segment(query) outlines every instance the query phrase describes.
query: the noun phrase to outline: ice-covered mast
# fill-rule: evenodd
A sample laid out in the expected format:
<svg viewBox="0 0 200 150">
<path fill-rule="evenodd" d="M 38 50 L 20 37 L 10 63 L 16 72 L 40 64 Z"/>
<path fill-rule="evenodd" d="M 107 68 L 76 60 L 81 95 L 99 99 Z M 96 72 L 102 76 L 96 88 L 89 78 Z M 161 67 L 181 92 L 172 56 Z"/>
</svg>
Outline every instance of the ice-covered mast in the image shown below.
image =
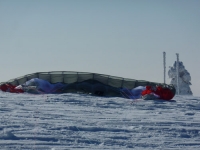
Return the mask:
<svg viewBox="0 0 200 150">
<path fill-rule="evenodd" d="M 166 52 L 163 52 L 163 60 L 164 74 L 164 85 L 166 82 Z"/>
<path fill-rule="evenodd" d="M 179 54 L 177 53 L 176 52 L 177 60 L 175 60 L 175 63 L 174 61 L 172 68 L 170 65 L 170 68 L 168 72 L 169 78 L 171 78 L 171 82 L 170 83 L 174 85 L 176 88 L 176 94 L 179 95 L 192 95 L 192 92 L 190 88 L 191 82 L 190 83 L 191 79 L 190 73 L 186 70 L 184 65 L 182 64 L 184 63 L 179 60 Z"/>
<path fill-rule="evenodd" d="M 179 55 L 180 54 L 176 53 L 177 59 L 176 65 L 176 69 L 177 81 L 177 93 L 179 96 Z"/>
</svg>

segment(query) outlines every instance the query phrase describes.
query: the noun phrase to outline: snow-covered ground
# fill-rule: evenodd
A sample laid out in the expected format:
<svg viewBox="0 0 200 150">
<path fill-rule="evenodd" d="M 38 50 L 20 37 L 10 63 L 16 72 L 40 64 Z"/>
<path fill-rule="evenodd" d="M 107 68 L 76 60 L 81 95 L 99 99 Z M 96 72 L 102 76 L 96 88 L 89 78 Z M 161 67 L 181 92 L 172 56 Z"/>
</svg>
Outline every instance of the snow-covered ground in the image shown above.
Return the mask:
<svg viewBox="0 0 200 150">
<path fill-rule="evenodd" d="M 200 150 L 200 98 L 191 96 L 175 96 L 172 101 L 150 100 L 137 100 L 133 101 L 121 98 L 114 98 L 96 97 L 87 95 L 75 94 L 48 94 L 44 95 L 22 94 L 16 94 L 0 92 L 0 150 L 56 150 L 79 149 L 119 149 L 150 150 L 160 149 Z"/>
</svg>

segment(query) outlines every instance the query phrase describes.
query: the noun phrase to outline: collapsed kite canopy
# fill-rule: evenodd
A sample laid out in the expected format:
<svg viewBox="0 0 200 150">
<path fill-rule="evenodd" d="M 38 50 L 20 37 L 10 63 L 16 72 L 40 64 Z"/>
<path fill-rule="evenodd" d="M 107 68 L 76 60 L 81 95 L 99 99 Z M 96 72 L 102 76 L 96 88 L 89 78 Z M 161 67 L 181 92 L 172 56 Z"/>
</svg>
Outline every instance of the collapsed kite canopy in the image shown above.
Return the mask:
<svg viewBox="0 0 200 150">
<path fill-rule="evenodd" d="M 122 97 L 131 99 L 135 99 L 143 97 L 145 99 L 162 99 L 169 100 L 173 98 L 175 94 L 175 89 L 173 85 L 169 85 L 158 83 L 141 80 L 130 79 L 112 76 L 102 74 L 79 72 L 75 72 L 64 71 L 60 72 L 43 72 L 30 74 L 17 78 L 8 81 L 0 84 L 0 89 L 3 91 L 15 93 L 22 93 L 24 92 L 38 94 L 44 94 L 53 93 L 57 94 L 62 93 L 83 93 L 100 96 L 113 97 Z"/>
</svg>

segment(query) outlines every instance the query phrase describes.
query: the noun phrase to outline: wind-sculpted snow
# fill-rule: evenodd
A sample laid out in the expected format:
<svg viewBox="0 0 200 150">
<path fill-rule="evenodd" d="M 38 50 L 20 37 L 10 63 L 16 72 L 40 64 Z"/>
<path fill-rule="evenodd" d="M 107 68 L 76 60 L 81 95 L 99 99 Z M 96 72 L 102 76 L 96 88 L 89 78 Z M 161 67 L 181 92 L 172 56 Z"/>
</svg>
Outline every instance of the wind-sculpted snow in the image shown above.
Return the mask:
<svg viewBox="0 0 200 150">
<path fill-rule="evenodd" d="M 120 98 L 115 98 L 97 97 L 85 95 L 73 94 L 53 94 L 39 95 L 6 93 L 0 92 L 0 113 L 1 117 L 0 132 L 0 149 L 5 150 L 56 150 L 79 149 L 121 149 L 153 149 L 151 150 L 160 149 L 185 149 L 200 150 L 200 98 L 191 96 L 176 96 L 172 101 L 152 100 L 131 100 Z"/>
<path fill-rule="evenodd" d="M 179 81 L 179 94 L 182 95 L 191 95 L 193 94 L 190 87 L 191 83 L 191 78 L 190 73 L 186 70 L 184 64 L 183 66 L 183 61 L 182 63 L 180 60 L 178 69 L 179 75 L 178 79 Z M 171 82 L 169 83 L 173 84 L 176 89 L 176 92 L 178 92 L 177 89 L 177 62 L 176 60 L 172 66 L 171 65 L 169 70 L 168 73 L 170 79 L 171 77 Z"/>
</svg>

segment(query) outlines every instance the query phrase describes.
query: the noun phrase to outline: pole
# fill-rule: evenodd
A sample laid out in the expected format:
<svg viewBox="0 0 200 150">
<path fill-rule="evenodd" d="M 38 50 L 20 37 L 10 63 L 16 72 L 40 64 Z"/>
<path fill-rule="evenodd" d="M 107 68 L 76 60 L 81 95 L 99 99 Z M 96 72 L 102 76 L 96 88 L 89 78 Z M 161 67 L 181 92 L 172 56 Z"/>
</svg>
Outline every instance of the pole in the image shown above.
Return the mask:
<svg viewBox="0 0 200 150">
<path fill-rule="evenodd" d="M 177 81 L 177 93 L 179 96 L 179 55 L 180 54 L 176 53 L 177 57 L 176 65 L 176 69 Z"/>
<path fill-rule="evenodd" d="M 163 60 L 164 74 L 164 85 L 166 82 L 166 52 L 163 52 Z"/>
</svg>

